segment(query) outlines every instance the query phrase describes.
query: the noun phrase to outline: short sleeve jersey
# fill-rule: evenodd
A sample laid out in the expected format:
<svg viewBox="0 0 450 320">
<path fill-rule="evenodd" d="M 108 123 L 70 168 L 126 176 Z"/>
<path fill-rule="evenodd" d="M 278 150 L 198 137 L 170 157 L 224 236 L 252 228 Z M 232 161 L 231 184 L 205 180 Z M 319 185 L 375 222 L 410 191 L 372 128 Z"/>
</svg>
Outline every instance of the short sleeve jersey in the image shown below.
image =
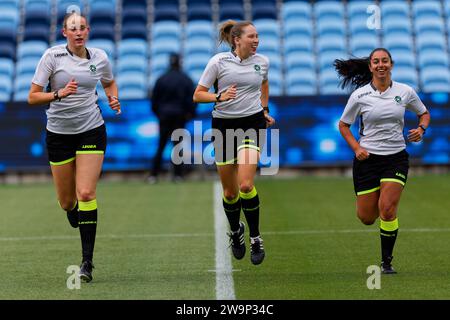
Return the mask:
<svg viewBox="0 0 450 320">
<path fill-rule="evenodd" d="M 225 91 L 234 84 L 236 85 L 237 94 L 235 99 L 216 103 L 215 107 L 212 113 L 213 117 L 218 118 L 236 118 L 248 116 L 262 111 L 261 100 L 261 85 L 263 81 L 268 79 L 269 61 L 267 57 L 259 54 L 255 54 L 246 59 L 242 60 L 232 52 L 223 52 L 217 54 L 210 59 L 200 79 L 198 84 L 207 88 L 211 88 L 216 82 L 217 88 L 217 92 L 221 93 Z"/>
<path fill-rule="evenodd" d="M 106 54 L 103 50 L 94 48 L 87 48 L 87 59 L 81 58 L 71 53 L 65 45 L 59 45 L 47 49 L 37 66 L 32 82 L 45 88 L 49 83 L 51 92 L 64 88 L 69 81 L 73 78 L 78 83 L 77 92 L 64 98 L 50 102 L 49 108 L 46 110 L 47 118 L 47 129 L 52 132 L 63 134 L 75 134 L 87 131 L 97 127 L 104 123 L 100 109 L 97 104 L 96 86 L 99 80 L 105 82 L 109 82 L 113 80 L 113 76 L 110 64 Z"/>
<path fill-rule="evenodd" d="M 350 97 L 342 115 L 340 120 L 345 123 L 351 125 L 359 116 L 360 124 L 360 146 L 365 149 L 370 153 L 384 155 L 394 154 L 403 150 L 406 146 L 405 139 L 403 135 L 405 109 L 407 109 L 418 115 L 424 114 L 427 110 L 415 91 L 407 85 L 393 81 L 391 85 L 385 92 L 381 93 L 370 83 L 354 91 Z"/>
</svg>

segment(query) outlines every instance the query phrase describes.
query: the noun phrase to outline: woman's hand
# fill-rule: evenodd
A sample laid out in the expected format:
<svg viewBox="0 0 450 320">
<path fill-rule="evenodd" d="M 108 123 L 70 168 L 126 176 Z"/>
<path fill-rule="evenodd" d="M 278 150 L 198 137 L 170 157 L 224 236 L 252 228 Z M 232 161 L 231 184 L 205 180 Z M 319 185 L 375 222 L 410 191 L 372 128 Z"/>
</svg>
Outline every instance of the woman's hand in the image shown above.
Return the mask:
<svg viewBox="0 0 450 320">
<path fill-rule="evenodd" d="M 362 147 L 358 147 L 355 151 L 355 155 L 358 160 L 361 161 L 365 160 L 369 158 L 369 152 L 363 148 Z"/>
<path fill-rule="evenodd" d="M 64 98 L 72 94 L 74 94 L 77 92 L 77 88 L 78 84 L 74 78 L 72 78 L 66 85 L 63 89 L 59 89 L 58 91 L 58 95 L 60 98 Z"/>
<path fill-rule="evenodd" d="M 273 126 L 275 123 L 275 119 L 272 117 L 266 112 L 264 112 L 264 116 L 266 120 L 266 128 Z"/>
<path fill-rule="evenodd" d="M 221 96 L 219 100 L 221 102 L 230 100 L 236 98 L 236 86 L 235 84 L 228 87 L 228 89 L 226 91 L 222 92 Z"/>
<path fill-rule="evenodd" d="M 116 115 L 122 114 L 121 113 L 121 106 L 120 102 L 116 96 L 108 96 L 108 101 L 109 105 L 112 110 L 116 111 Z"/>
<path fill-rule="evenodd" d="M 422 140 L 423 134 L 424 132 L 422 128 L 418 127 L 417 129 L 413 129 L 409 130 L 407 138 L 408 138 L 408 141 L 413 142 L 418 142 Z"/>
</svg>

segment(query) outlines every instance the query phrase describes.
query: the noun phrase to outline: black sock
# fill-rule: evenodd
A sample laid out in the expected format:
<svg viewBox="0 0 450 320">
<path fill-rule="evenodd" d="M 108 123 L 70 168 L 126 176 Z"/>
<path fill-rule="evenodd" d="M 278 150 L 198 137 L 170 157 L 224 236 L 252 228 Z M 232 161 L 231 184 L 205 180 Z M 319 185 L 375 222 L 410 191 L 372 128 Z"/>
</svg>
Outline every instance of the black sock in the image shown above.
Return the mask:
<svg viewBox="0 0 450 320">
<path fill-rule="evenodd" d="M 224 210 L 229 222 L 231 231 L 238 231 L 239 229 L 239 222 L 240 218 L 241 204 L 240 198 L 238 195 L 236 198 L 232 200 L 227 200 L 224 196 L 223 199 L 223 204 Z"/>
<path fill-rule="evenodd" d="M 94 200 L 83 202 L 85 201 L 79 201 L 79 225 L 80 233 L 82 248 L 82 253 L 83 261 L 89 260 L 92 261 L 96 235 L 97 219 L 97 202 L 95 198 Z"/>
<path fill-rule="evenodd" d="M 240 192 L 241 201 L 242 203 L 242 208 L 246 218 L 249 228 L 250 233 L 250 237 L 256 237 L 260 235 L 259 228 L 259 209 L 260 203 L 258 195 L 255 186 L 249 193 Z"/>
<path fill-rule="evenodd" d="M 392 221 L 384 221 L 380 219 L 380 229 L 381 247 L 382 261 L 387 262 L 392 256 L 394 247 L 398 232 L 398 218 Z"/>
</svg>

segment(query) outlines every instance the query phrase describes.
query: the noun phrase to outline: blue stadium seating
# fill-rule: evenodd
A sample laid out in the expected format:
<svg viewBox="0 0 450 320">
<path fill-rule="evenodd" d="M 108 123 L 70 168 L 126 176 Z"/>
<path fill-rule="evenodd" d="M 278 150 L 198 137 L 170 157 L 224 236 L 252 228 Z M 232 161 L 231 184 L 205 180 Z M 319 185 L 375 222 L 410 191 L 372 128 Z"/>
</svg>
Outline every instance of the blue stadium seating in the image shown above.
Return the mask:
<svg viewBox="0 0 450 320">
<path fill-rule="evenodd" d="M 375 47 L 384 46 L 391 51 L 395 63 L 393 71 L 394 80 L 401 81 L 426 92 L 443 91 L 448 82 L 450 39 L 450 0 L 409 1 L 405 0 L 357 1 L 241 0 L 154 0 L 148 1 L 131 0 L 1 0 L 0 5 L 0 76 L 4 79 L 9 76 L 10 80 L 0 84 L 0 100 L 26 98 L 34 62 L 50 44 L 66 43 L 60 32 L 62 19 L 70 5 L 75 5 L 88 16 L 91 27 L 88 46 L 101 48 L 107 53 L 115 73 L 121 79 L 121 87 L 129 91 L 128 98 L 144 96 L 159 75 L 167 69 L 167 55 L 173 51 L 183 54 L 184 68 L 196 82 L 210 57 L 216 53 L 229 50 L 227 43 L 217 44 L 217 24 L 229 18 L 239 20 L 252 19 L 258 31 L 260 40 L 258 52 L 267 56 L 271 65 L 269 79 L 272 95 L 319 94 L 346 93 L 336 86 L 337 77 L 333 67 L 334 59 L 352 56 L 367 56 Z M 379 4 L 381 9 L 382 29 L 370 29 L 367 24 L 368 18 L 372 13 L 366 11 L 372 4 Z M 125 84 L 125 79 L 131 75 L 139 75 L 139 83 Z M 442 75 L 432 75 L 438 68 L 444 70 Z M 57 22 L 50 16 L 56 10 Z M 104 98 L 104 92 L 99 87 L 99 96 Z"/>
</svg>

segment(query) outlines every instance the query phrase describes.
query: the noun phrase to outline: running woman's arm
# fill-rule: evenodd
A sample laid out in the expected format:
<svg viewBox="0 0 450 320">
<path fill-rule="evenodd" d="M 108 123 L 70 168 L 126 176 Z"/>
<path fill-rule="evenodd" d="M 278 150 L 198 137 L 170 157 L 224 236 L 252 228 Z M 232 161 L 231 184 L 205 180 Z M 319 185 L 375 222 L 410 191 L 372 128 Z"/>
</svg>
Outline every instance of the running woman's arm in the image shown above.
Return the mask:
<svg viewBox="0 0 450 320">
<path fill-rule="evenodd" d="M 350 147 L 355 153 L 356 158 L 359 160 L 363 160 L 368 159 L 369 155 L 368 151 L 361 147 L 353 135 L 350 129 L 350 125 L 342 121 L 339 121 L 339 130 L 341 134 Z"/>
<path fill-rule="evenodd" d="M 64 98 L 72 94 L 76 93 L 77 89 L 77 83 L 74 78 L 70 80 L 64 88 L 51 92 L 43 92 L 43 87 L 32 82 L 29 93 L 28 100 L 28 104 L 33 105 L 44 105 L 56 100 Z"/>
<path fill-rule="evenodd" d="M 217 94 L 209 92 L 209 88 L 207 88 L 201 85 L 198 85 L 194 93 L 193 97 L 193 101 L 197 103 L 220 102 L 229 101 L 227 100 L 234 99 L 236 96 L 236 85 L 231 86 L 221 93 L 220 92 L 220 96 L 217 100 L 216 95 Z"/>
<path fill-rule="evenodd" d="M 428 128 L 430 121 L 430 115 L 428 111 L 426 111 L 426 112 L 418 116 L 419 120 L 418 128 L 409 130 L 408 137 L 408 141 L 415 142 L 421 141 L 426 129 Z"/>
<path fill-rule="evenodd" d="M 105 91 L 106 96 L 108 97 L 108 101 L 109 105 L 112 110 L 116 111 L 116 114 L 121 114 L 121 107 L 120 102 L 118 98 L 118 88 L 116 83 L 115 80 L 108 82 L 101 81 L 103 87 Z"/>
<path fill-rule="evenodd" d="M 269 85 L 268 80 L 264 80 L 262 83 L 261 88 L 261 104 L 264 110 L 264 115 L 266 119 L 267 124 L 267 128 L 275 124 L 275 122 L 274 118 L 269 115 L 268 103 L 269 101 Z"/>
</svg>

